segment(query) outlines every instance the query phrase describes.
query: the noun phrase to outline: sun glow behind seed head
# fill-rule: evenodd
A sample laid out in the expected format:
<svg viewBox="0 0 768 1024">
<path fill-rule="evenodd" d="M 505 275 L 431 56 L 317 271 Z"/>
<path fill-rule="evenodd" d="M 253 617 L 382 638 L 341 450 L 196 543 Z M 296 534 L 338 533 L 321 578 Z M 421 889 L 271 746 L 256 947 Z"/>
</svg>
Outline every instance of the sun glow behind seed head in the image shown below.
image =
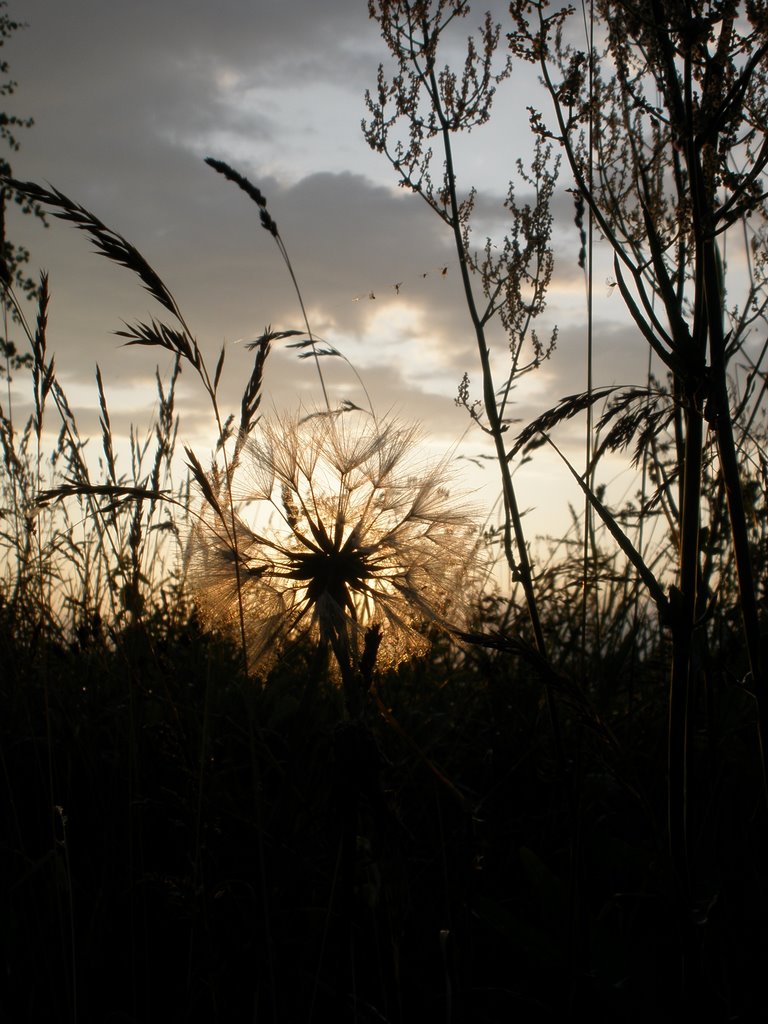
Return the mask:
<svg viewBox="0 0 768 1024">
<path fill-rule="evenodd" d="M 354 664 L 361 657 L 366 629 L 375 625 L 383 630 L 378 664 L 389 668 L 428 649 L 424 623 L 463 628 L 470 595 L 477 580 L 478 526 L 469 507 L 449 492 L 446 462 L 425 465 L 419 454 L 419 428 L 390 419 L 379 421 L 364 413 L 320 414 L 264 420 L 256 437 L 247 443 L 232 487 L 238 510 L 233 539 L 232 519 L 206 503 L 191 547 L 189 579 L 203 614 L 212 624 L 235 627 L 241 599 L 250 663 L 267 668 L 283 645 L 300 636 L 308 636 Z"/>
</svg>

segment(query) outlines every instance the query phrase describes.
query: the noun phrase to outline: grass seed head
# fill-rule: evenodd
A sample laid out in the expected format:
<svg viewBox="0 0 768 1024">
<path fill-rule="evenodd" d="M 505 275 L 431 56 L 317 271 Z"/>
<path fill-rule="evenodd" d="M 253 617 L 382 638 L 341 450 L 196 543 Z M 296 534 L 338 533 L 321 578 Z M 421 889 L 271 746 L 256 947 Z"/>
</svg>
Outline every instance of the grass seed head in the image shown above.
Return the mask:
<svg viewBox="0 0 768 1024">
<path fill-rule="evenodd" d="M 390 668 L 429 649 L 424 627 L 429 622 L 445 627 L 462 623 L 475 560 L 478 531 L 471 510 L 449 493 L 446 484 L 450 476 L 445 460 L 425 468 L 418 458 L 419 430 L 393 420 L 378 422 L 364 414 L 319 414 L 261 421 L 258 431 L 245 445 L 233 491 L 237 504 L 254 511 L 250 526 L 238 512 L 233 522 L 207 503 L 192 543 L 189 577 L 201 611 L 211 624 L 235 626 L 239 619 L 238 586 L 243 607 L 250 664 L 267 668 L 284 642 L 305 634 L 357 665 L 363 652 L 365 633 L 372 625 L 381 629 L 378 665 Z"/>
</svg>

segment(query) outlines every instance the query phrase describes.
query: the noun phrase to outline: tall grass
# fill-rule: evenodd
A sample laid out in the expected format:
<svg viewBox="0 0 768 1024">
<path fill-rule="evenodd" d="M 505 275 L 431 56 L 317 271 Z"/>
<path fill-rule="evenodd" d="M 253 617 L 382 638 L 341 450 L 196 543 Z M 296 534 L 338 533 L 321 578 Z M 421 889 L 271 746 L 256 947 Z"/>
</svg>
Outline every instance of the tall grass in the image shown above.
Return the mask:
<svg viewBox="0 0 768 1024">
<path fill-rule="evenodd" d="M 101 433 L 100 480 L 94 477 L 76 421 L 47 352 L 48 282 L 42 282 L 36 329 L 31 331 L 11 286 L 6 295 L 31 343 L 35 407 L 18 446 L 13 421 L 6 417 L 5 446 L 17 533 L 8 537 L 9 564 L 17 573 L 4 598 L 9 637 L 40 667 L 46 732 L 47 802 L 52 809 L 50 847 L 64 857 L 67 879 L 58 914 L 65 955 L 62 966 L 72 1018 L 80 1019 L 78 945 L 68 843 L 62 842 L 60 823 L 71 820 L 57 756 L 52 692 L 48 671 L 50 652 L 127 663 L 127 714 L 128 877 L 144 876 L 143 818 L 137 812 L 143 767 L 144 696 L 159 686 L 176 744 L 186 742 L 177 700 L 167 680 L 149 685 L 147 667 L 164 659 L 158 645 L 198 638 L 193 600 L 220 626 L 236 621 L 242 677 L 249 678 L 249 652 L 259 661 L 294 658 L 314 626 L 310 677 L 303 686 L 302 708 L 326 676 L 329 650 L 343 683 L 343 702 L 331 750 L 353 776 L 365 772 L 364 794 L 379 794 L 376 746 L 366 722 L 376 663 L 397 663 L 428 648 L 419 623 L 431 620 L 446 629 L 460 604 L 459 575 L 467 578 L 473 543 L 471 519 L 446 491 L 445 464 L 414 470 L 415 431 L 370 415 L 363 431 L 346 425 L 352 414 L 365 415 L 347 402 L 332 410 L 319 359 L 338 352 L 326 345 L 319 350 L 307 321 L 306 340 L 290 343 L 314 357 L 326 408 L 290 422 L 257 425 L 264 368 L 273 341 L 300 333 L 267 331 L 255 344 L 254 367 L 243 391 L 239 422 L 222 414 L 217 396 L 225 359 L 223 348 L 212 373 L 170 290 L 132 244 L 66 195 L 17 180 L 8 186 L 89 235 L 101 255 L 133 272 L 172 319 L 133 322 L 117 333 L 131 345 L 162 348 L 174 354 L 174 366 L 168 386 L 158 377 L 158 421 L 143 445 L 130 430 L 131 476 L 119 473 L 104 380 L 96 369 Z M 185 448 L 188 470 L 201 500 L 190 500 L 189 479 L 181 489 L 170 486 L 179 424 L 172 411 L 175 388 L 183 364 L 193 368 L 210 403 L 218 440 L 213 464 L 207 468 L 191 448 Z M 351 954 L 360 793 L 341 774 L 332 790 L 340 800 L 338 871 L 328 906 L 334 940 Z M 215 683 L 230 657 L 205 655 L 201 727 L 196 739 L 190 885 L 204 892 L 204 822 Z M 265 523 L 254 533 L 235 509 L 242 500 L 235 481 L 245 458 L 257 482 L 256 496 L 283 520 L 283 538 Z M 208 161 L 257 203 L 263 228 L 274 238 L 304 304 L 283 242 L 259 190 L 221 161 Z M 254 816 L 260 822 L 263 728 L 246 698 Z M 146 942 L 146 901 L 140 896 L 129 907 L 131 962 L 135 973 Z M 51 478 L 42 478 L 43 424 L 49 400 L 61 422 Z M 29 619 L 28 597 L 40 595 L 28 648 L 19 622 Z M 261 899 L 269 905 L 264 842 L 259 836 Z M 81 513 L 82 537 L 61 538 L 71 531 L 71 502 Z M 195 932 L 189 936 L 188 997 L 194 985 Z M 278 985 L 271 974 L 268 1002 L 278 1018 Z M 50 540 L 36 530 L 32 517 L 43 518 L 49 511 Z M 418 755 L 449 790 L 452 785 L 422 752 Z M 403 736 L 407 734 L 377 698 L 388 722 Z M 171 534 L 175 550 L 163 545 L 165 531 Z M 93 684 L 88 679 L 81 688 L 88 700 Z"/>
<path fill-rule="evenodd" d="M 171 559 L 190 507 L 187 485 L 173 488 L 173 450 L 179 431 L 170 386 L 158 383 L 158 423 L 140 445 L 133 433 L 131 475 L 120 473 L 103 375 L 97 374 L 103 477 L 95 477 L 48 351 L 45 286 L 32 344 L 34 416 L 19 438 L 7 419 L 5 484 L 40 525 L 9 535 L 1 637 L 10 670 L 3 685 L 3 800 L 12 826 L 2 865 L 10 884 L 5 905 L 3 1012 L 12 1019 L 97 1020 L 114 1016 L 137 1020 L 321 1019 L 333 1012 L 353 1020 L 500 1019 L 512 1008 L 526 1020 L 552 1013 L 638 1020 L 669 1006 L 749 1015 L 763 997 L 756 965 L 763 947 L 741 884 L 761 885 L 765 837 L 749 694 L 738 682 L 748 668 L 736 636 L 738 580 L 728 554 L 722 487 L 713 450 L 704 449 L 707 534 L 702 572 L 711 594 L 691 746 L 689 812 L 703 848 L 719 852 L 700 860 L 696 894 L 698 953 L 681 932 L 664 863 L 666 671 L 670 653 L 640 579 L 625 571 L 625 555 L 598 535 L 593 557 L 594 598 L 583 616 L 583 517 L 537 561 L 536 586 L 548 660 L 539 658 L 522 581 L 509 593 L 483 593 L 459 648 L 437 627 L 429 654 L 388 673 L 361 661 L 355 705 L 325 684 L 315 642 L 297 641 L 263 681 L 246 674 L 239 640 L 203 630 Z M 675 522 L 675 441 L 658 426 L 675 422 L 671 396 L 659 385 L 655 405 L 637 408 L 653 438 L 652 488 L 614 515 L 630 537 L 640 523 Z M 231 456 L 215 473 L 186 453 L 204 504 L 226 517 L 226 486 L 251 443 L 226 431 Z M 759 414 L 744 406 L 745 468 L 751 479 L 756 550 L 760 550 L 763 452 Z M 155 323 L 131 334 L 205 366 L 185 334 Z M 246 427 L 258 416 L 260 385 L 271 334 L 260 341 L 239 416 Z M 572 763 L 568 789 L 552 745 L 542 677 L 558 702 L 562 747 Z M 619 443 L 630 399 L 623 395 L 600 420 L 598 450 Z M 656 579 L 664 579 L 676 557 L 674 530 L 642 558 Z M 61 421 L 51 474 L 38 454 L 37 425 L 56 413 Z M 160 580 L 149 571 L 160 559 L 154 537 L 172 542 Z M 81 533 L 65 541 L 75 509 Z M 207 378 L 215 395 L 222 369 Z"/>
<path fill-rule="evenodd" d="M 696 1015 L 702 1020 L 759 1019 L 765 1002 L 766 819 L 755 701 L 754 643 L 745 641 L 743 541 L 749 552 L 759 635 L 764 633 L 766 446 L 762 358 L 734 348 L 745 369 L 727 379 L 744 533 L 738 542 L 723 426 L 684 398 L 689 381 L 676 356 L 670 377 L 628 389 L 596 388 L 563 399 L 512 438 L 507 409 L 515 382 L 549 353 L 530 332 L 549 283 L 553 172 L 543 143 L 523 179 L 538 197 L 534 206 L 507 200 L 519 245 L 475 254 L 467 241 L 472 199 L 462 200 L 449 162 L 444 192 L 419 176 L 419 161 L 393 155 L 452 233 L 480 358 L 482 397 L 478 406 L 464 381 L 459 401 L 489 434 L 498 457 L 504 516 L 485 538 L 511 571 L 510 587 L 472 592 L 470 621 L 456 622 L 449 601 L 468 519 L 443 490 L 442 466 L 395 481 L 415 436 L 374 416 L 335 407 L 322 359 L 338 353 L 311 332 L 264 331 L 236 414 L 220 408 L 225 350 L 211 368 L 172 294 L 133 245 L 63 193 L 14 180 L 12 187 L 88 235 L 102 255 L 132 272 L 160 305 L 163 316 L 127 324 L 124 341 L 172 353 L 170 379 L 157 378 L 156 420 L 148 432 L 131 431 L 125 470 L 110 416 L 106 377 L 96 368 L 100 429 L 98 460 L 88 452 L 50 353 L 47 280 L 42 278 L 35 322 L 8 290 L 30 346 L 29 381 L 34 411 L 22 426 L 6 398 L 2 410 L 2 539 L 0 786 L 3 806 L 0 1017 L 13 1021 L 353 1021 L 650 1020 Z M 443 104 L 430 126 L 450 158 L 451 134 L 488 116 L 491 90 L 508 72 L 491 64 L 502 37 L 488 18 L 465 71 L 480 87 L 471 106 L 457 76 L 436 72 L 440 36 L 468 5 L 446 3 L 370 5 L 399 61 L 424 62 L 409 81 Z M 513 487 L 513 465 L 556 440 L 560 423 L 595 409 L 587 471 L 571 470 L 595 519 L 572 509 L 570 529 L 532 548 Z M 273 344 L 285 340 L 315 362 L 324 401 L 315 416 L 291 418 L 289 432 L 260 419 L 265 366 Z M 176 390 L 181 367 L 192 371 L 210 407 L 217 442 L 211 464 L 187 447 L 188 479 L 178 480 Z M 636 493 L 619 503 L 598 484 L 603 456 L 627 450 L 642 473 Z M 208 162 L 252 201 L 305 306 L 285 246 L 261 190 L 224 162 Z M 239 476 L 254 471 L 285 533 L 244 522 Z M 227 586 L 208 593 L 223 615 L 205 621 L 184 567 L 205 594 L 205 549 Z M 512 343 L 501 386 L 492 371 L 489 323 L 499 315 Z M 369 140 L 388 151 L 384 72 L 370 106 Z M 322 487 L 305 487 L 323 457 L 343 499 L 330 512 Z M 744 331 L 765 311 L 756 267 L 750 309 L 732 328 Z M 695 552 L 689 546 L 690 473 L 697 474 Z M 599 214 L 599 174 L 578 193 Z M 359 499 L 364 503 L 356 533 L 338 526 Z M 391 639 L 420 656 L 386 660 Z M 684 591 L 693 557 L 696 601 Z"/>
<path fill-rule="evenodd" d="M 698 730 L 715 744 L 717 688 L 710 629 L 735 578 L 747 661 L 739 663 L 740 678 L 754 698 L 758 748 L 765 764 L 764 602 L 757 576 L 761 512 L 753 505 L 750 462 L 762 447 L 751 386 L 734 394 L 736 360 L 746 359 L 748 374 L 761 371 L 749 351 L 757 323 L 764 324 L 764 280 L 750 271 L 742 306 L 728 304 L 724 253 L 733 227 L 753 216 L 760 224 L 746 249 L 747 264 L 765 242 L 766 197 L 757 183 L 768 156 L 757 122 L 766 111 L 765 21 L 751 4 L 704 5 L 701 11 L 661 3 L 583 4 L 577 26 L 572 8 L 550 9 L 548 3 L 512 3 L 508 39 L 514 57 L 537 66 L 552 110 L 529 109 L 535 151 L 530 173 L 518 163 L 518 176 L 533 198 L 522 208 L 509 191 L 510 228 L 503 239 L 478 248 L 471 237 L 475 190 L 461 184 L 452 139 L 489 121 L 496 88 L 510 75 L 510 59 L 500 47 L 502 28 L 488 12 L 466 42 L 466 58 L 458 71 L 443 61 L 458 21 L 471 13 L 464 0 L 381 0 L 368 5 L 390 53 L 391 74 L 380 65 L 376 89 L 367 94 L 366 139 L 391 162 L 400 184 L 421 197 L 452 233 L 470 325 L 477 336 L 483 400 L 471 402 L 466 374 L 458 398 L 494 442 L 505 504 L 505 548 L 509 567 L 520 579 L 549 704 L 554 742 L 563 776 L 580 788 L 579 761 L 561 743 L 559 718 L 575 687 L 588 702 L 613 621 L 612 650 L 630 652 L 650 605 L 656 607 L 660 628 L 654 642 L 644 633 L 644 658 L 658 652 L 669 666 L 666 837 L 684 941 L 683 973 L 697 956 L 699 936 L 690 927 L 711 852 L 698 843 L 696 745 Z M 551 273 L 551 202 L 558 170 L 551 146 L 561 151 L 575 187 L 580 266 L 589 265 L 586 391 L 567 396 L 508 441 L 504 405 L 520 370 L 519 354 L 532 320 L 541 313 Z M 582 592 L 578 615 L 559 618 L 567 631 L 550 647 L 538 608 L 547 591 L 548 575 L 534 576 L 512 483 L 512 465 L 545 443 L 558 454 L 586 500 L 580 562 L 562 565 L 557 580 Z M 616 284 L 639 337 L 668 380 L 629 388 L 595 388 L 592 373 L 591 237 L 584 225 L 585 210 L 613 253 Z M 595 480 L 604 455 L 629 449 L 644 471 L 639 508 L 612 508 Z M 586 469 L 578 470 L 555 439 L 558 425 L 584 413 L 587 420 Z M 487 327 L 497 314 L 507 331 L 512 359 L 506 386 L 496 385 Z M 662 511 L 669 526 L 668 538 L 649 547 L 642 528 Z M 569 663 L 570 689 L 553 676 L 564 651 L 579 652 Z M 575 859 L 581 850 L 579 799 L 571 805 Z M 443 157 L 442 177 L 432 179 L 433 145 Z M 535 367 L 543 350 L 532 333 L 529 350 Z M 573 909 L 579 903 L 575 875 L 570 890 Z M 606 404 L 594 427 L 593 410 L 599 401 Z M 635 679 L 637 647 L 630 665 Z"/>
</svg>

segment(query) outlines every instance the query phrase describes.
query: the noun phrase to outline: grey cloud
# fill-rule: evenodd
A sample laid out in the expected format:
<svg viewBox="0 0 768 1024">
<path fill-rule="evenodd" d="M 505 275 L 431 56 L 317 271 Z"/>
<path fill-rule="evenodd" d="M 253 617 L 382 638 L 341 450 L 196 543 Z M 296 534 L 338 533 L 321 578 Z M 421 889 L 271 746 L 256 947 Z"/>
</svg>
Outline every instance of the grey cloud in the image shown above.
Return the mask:
<svg viewBox="0 0 768 1024">
<path fill-rule="evenodd" d="M 340 82 L 360 93 L 360 113 L 366 66 L 374 72 L 364 46 L 376 44 L 374 26 L 368 24 L 365 6 L 349 0 L 334 3 L 282 2 L 173 2 L 117 4 L 86 0 L 54 5 L 44 0 L 26 0 L 23 15 L 29 25 L 7 44 L 7 57 L 20 85 L 18 95 L 8 102 L 16 112 L 36 118 L 35 129 L 23 139 L 24 147 L 14 164 L 15 168 L 46 161 L 49 175 L 70 173 L 105 175 L 117 167 L 132 168 L 142 153 L 221 131 L 273 144 L 284 128 L 271 105 L 237 103 L 239 95 L 256 84 L 289 91 L 299 85 Z M 228 89 L 222 79 L 233 75 L 236 85 Z"/>
<path fill-rule="evenodd" d="M 5 53 L 20 84 L 14 107 L 38 119 L 12 163 L 20 176 L 50 181 L 133 241 L 174 291 L 211 364 L 222 342 L 254 338 L 265 326 L 301 328 L 301 316 L 285 266 L 247 197 L 202 164 L 206 153 L 231 162 L 261 186 L 287 245 L 309 310 L 317 312 L 316 328 L 358 365 L 378 404 L 400 406 L 449 438 L 465 428 L 467 418 L 452 404 L 459 378 L 467 369 L 477 384 L 476 347 L 452 254 L 450 233 L 417 197 L 396 189 L 394 174 L 382 158 L 377 165 L 380 185 L 365 174 L 338 170 L 336 112 L 315 104 L 320 87 L 344 87 L 353 116 L 350 137 L 359 131 L 364 86 L 372 84 L 383 48 L 360 0 L 330 2 L 227 0 L 216 5 L 200 0 L 107 4 L 100 0 L 74 0 L 66 4 L 27 0 L 23 14 L 31 27 L 13 38 Z M 122 348 L 112 333 L 126 321 L 160 313 L 130 274 L 91 255 L 84 239 L 58 221 L 46 233 L 25 218 L 10 222 L 10 235 L 29 244 L 34 262 L 51 272 L 50 342 L 60 368 L 81 384 L 92 383 L 94 363 L 109 364 L 104 377 L 136 390 L 138 408 L 157 360 L 165 373 L 170 361 L 165 352 Z M 515 414 L 526 420 L 574 389 L 583 369 L 583 299 L 574 315 L 573 287 L 580 281 L 572 200 L 561 187 L 556 195 L 558 280 L 568 290 L 562 300 L 553 292 L 546 324 L 560 323 L 559 350 L 539 373 L 540 382 L 521 387 Z M 268 393 L 286 400 L 317 390 L 310 365 L 281 350 L 274 352 L 268 374 Z M 632 340 L 626 327 L 599 328 L 600 372 L 621 380 Z M 374 309 L 405 318 L 401 323 L 402 354 L 375 352 L 365 333 Z M 243 348 L 230 344 L 221 399 L 235 410 L 251 365 Z M 505 184 L 503 171 L 496 187 L 478 198 L 477 242 L 500 222 Z M 203 420 L 202 396 L 186 370 L 178 407 Z M 273 163 L 287 144 L 287 162 L 300 152 L 291 178 L 275 177 Z M 503 336 L 493 336 L 497 378 L 504 374 L 507 355 Z M 271 91 L 283 105 L 257 102 Z M 234 102 L 251 88 L 254 103 Z"/>
</svg>

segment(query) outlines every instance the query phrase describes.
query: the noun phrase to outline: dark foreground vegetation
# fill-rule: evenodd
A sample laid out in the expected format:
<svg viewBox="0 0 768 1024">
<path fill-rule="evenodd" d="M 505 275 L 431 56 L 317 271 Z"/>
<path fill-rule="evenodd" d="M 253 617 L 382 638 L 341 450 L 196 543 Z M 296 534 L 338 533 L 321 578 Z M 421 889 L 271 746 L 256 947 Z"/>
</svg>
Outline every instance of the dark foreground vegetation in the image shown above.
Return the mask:
<svg viewBox="0 0 768 1024">
<path fill-rule="evenodd" d="M 670 870 L 666 838 L 666 680 L 649 662 L 632 675 L 631 655 L 616 650 L 587 681 L 602 710 L 599 722 L 573 702 L 562 722 L 566 769 L 556 766 L 542 688 L 536 672 L 500 653 L 443 650 L 375 683 L 386 719 L 370 695 L 360 722 L 345 722 L 339 690 L 318 679 L 310 649 L 296 649 L 264 686 L 243 676 L 237 650 L 201 632 L 193 618 L 156 614 L 108 639 L 97 622 L 68 646 L 34 638 L 24 643 L 3 623 L 2 658 L 2 958 L 0 1013 L 3 1021 L 404 1021 L 679 1020 L 687 1011 L 706 1021 L 760 1020 L 768 993 L 768 837 L 751 698 L 739 684 L 738 651 L 717 650 L 697 686 L 697 725 L 690 744 L 689 826 L 695 865 L 688 904 Z"/>
</svg>

